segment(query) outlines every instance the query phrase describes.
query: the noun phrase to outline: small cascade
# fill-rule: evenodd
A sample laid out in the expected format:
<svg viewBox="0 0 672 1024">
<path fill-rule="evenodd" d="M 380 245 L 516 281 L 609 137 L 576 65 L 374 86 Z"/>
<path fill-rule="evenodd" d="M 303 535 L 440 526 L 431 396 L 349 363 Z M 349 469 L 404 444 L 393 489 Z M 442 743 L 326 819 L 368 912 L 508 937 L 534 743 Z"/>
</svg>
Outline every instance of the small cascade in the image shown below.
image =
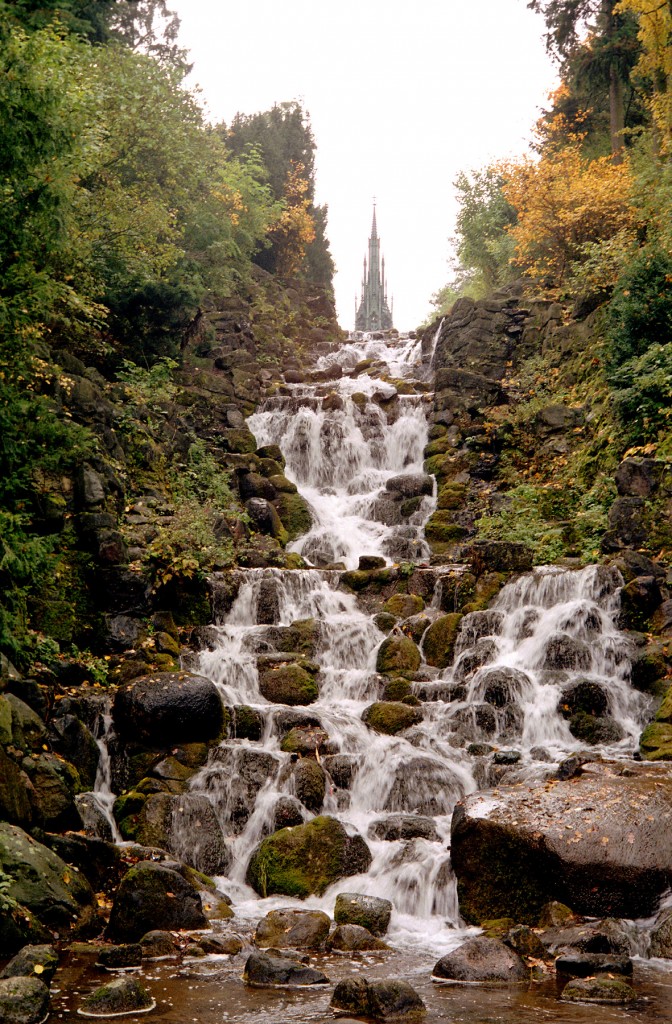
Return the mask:
<svg viewBox="0 0 672 1024">
<path fill-rule="evenodd" d="M 112 790 L 112 779 L 110 749 L 110 745 L 114 737 L 114 733 L 111 713 L 108 711 L 99 717 L 99 730 L 103 729 L 96 738 L 100 754 L 94 787 L 91 796 L 95 806 L 108 824 L 112 841 L 119 844 L 123 841 L 113 814 L 113 807 L 116 796 Z"/>
<path fill-rule="evenodd" d="M 361 554 L 417 559 L 427 554 L 421 531 L 434 501 L 421 467 L 428 430 L 424 395 L 399 395 L 392 386 L 364 373 L 317 384 L 287 386 L 286 393 L 266 401 L 248 422 L 259 444 L 279 444 L 287 462 L 287 473 L 313 507 L 314 527 L 293 546 L 317 567 L 303 570 L 240 569 L 237 596 L 218 616 L 211 650 L 200 653 L 198 670 L 216 683 L 232 717 L 232 731 L 190 783 L 190 793 L 211 802 L 232 856 L 227 885 L 240 915 L 253 917 L 291 902 L 286 896 L 259 900 L 244 881 L 249 858 L 260 840 L 281 826 L 301 824 L 317 813 L 328 813 L 365 838 L 373 858 L 368 870 L 301 904 L 331 911 L 335 893 L 344 889 L 390 898 L 394 905 L 390 942 L 440 951 L 454 946 L 462 928 L 448 849 L 453 808 L 464 795 L 497 782 L 547 778 L 567 754 L 587 746 L 612 758 L 631 755 L 644 715 L 643 698 L 629 687 L 629 644 L 616 627 L 621 579 L 615 570 L 594 566 L 579 571 L 542 567 L 505 586 L 490 609 L 463 616 L 452 666 L 441 671 L 423 663 L 411 688 L 420 701 L 411 726 L 394 736 L 375 732 L 363 722 L 364 709 L 380 699 L 387 681 L 376 673 L 377 651 L 385 637 L 352 594 L 339 590 L 340 572 L 327 567 L 338 561 L 354 568 Z M 320 369 L 356 367 L 364 358 L 387 359 L 390 376 L 401 379 L 414 351 L 409 339 L 397 343 L 365 337 L 322 359 Z M 287 736 L 308 729 L 315 747 L 302 752 L 319 762 L 326 775 L 326 793 L 316 805 L 301 788 L 298 757 Z M 303 706 L 276 701 L 268 681 L 277 665 L 293 664 L 314 688 Z M 442 614 L 439 578 L 427 620 Z M 511 757 L 495 763 L 491 753 L 504 747 Z"/>
</svg>

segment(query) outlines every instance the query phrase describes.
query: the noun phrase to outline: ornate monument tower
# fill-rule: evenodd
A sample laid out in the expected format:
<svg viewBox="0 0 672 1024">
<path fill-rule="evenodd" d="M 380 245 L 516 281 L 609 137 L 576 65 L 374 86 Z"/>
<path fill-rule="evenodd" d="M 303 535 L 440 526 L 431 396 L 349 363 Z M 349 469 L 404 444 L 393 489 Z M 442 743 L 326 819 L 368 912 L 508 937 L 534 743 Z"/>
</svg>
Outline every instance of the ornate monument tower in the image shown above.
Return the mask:
<svg viewBox="0 0 672 1024">
<path fill-rule="evenodd" d="M 392 316 L 387 297 L 387 284 L 385 280 L 385 261 L 383 256 L 381 270 L 380 241 L 377 232 L 375 201 L 374 203 L 372 227 L 368 245 L 368 269 L 366 256 L 364 260 L 361 301 L 356 311 L 355 329 L 359 331 L 375 331 L 391 329 L 393 325 Z"/>
</svg>

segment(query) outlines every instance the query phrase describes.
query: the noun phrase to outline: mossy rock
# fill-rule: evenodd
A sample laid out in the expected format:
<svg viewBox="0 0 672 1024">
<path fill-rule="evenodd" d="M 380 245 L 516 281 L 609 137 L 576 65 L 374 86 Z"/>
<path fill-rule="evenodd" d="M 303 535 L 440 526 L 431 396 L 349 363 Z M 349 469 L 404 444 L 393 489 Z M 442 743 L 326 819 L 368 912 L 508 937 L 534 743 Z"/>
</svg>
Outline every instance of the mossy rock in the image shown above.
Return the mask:
<svg viewBox="0 0 672 1024">
<path fill-rule="evenodd" d="M 260 674 L 259 687 L 262 694 L 271 703 L 292 706 L 301 706 L 313 703 L 318 699 L 319 691 L 314 675 L 299 663 L 282 663 L 265 667 Z"/>
<path fill-rule="evenodd" d="M 640 738 L 639 746 L 641 755 L 644 760 L 649 761 L 672 760 L 672 723 L 654 721 L 645 728 Z"/>
<path fill-rule="evenodd" d="M 313 894 L 322 895 L 331 884 L 341 878 L 365 872 L 371 864 L 371 853 L 360 835 L 350 837 L 339 821 L 327 816 L 319 816 L 304 824 L 280 830 L 263 840 L 252 856 L 247 871 L 246 881 L 262 897 L 277 894 L 303 898 Z"/>
<path fill-rule="evenodd" d="M 313 521 L 309 506 L 303 497 L 297 493 L 290 493 L 280 492 L 273 502 L 280 519 L 287 533 L 288 540 L 291 541 L 306 533 L 311 529 Z"/>
<path fill-rule="evenodd" d="M 120 796 L 114 801 L 113 810 L 113 814 L 117 822 L 121 822 L 123 819 L 133 815 L 137 815 L 142 809 L 146 800 L 146 795 L 139 791 L 132 790 Z"/>
<path fill-rule="evenodd" d="M 298 487 L 283 474 L 275 474 L 268 477 L 269 482 L 274 488 L 276 492 L 287 494 L 298 494 Z"/>
<path fill-rule="evenodd" d="M 509 574 L 498 572 L 484 574 L 477 579 L 470 599 L 461 610 L 465 613 L 484 610 L 490 607 L 492 602 L 509 578 Z"/>
<path fill-rule="evenodd" d="M 423 651 L 427 662 L 433 667 L 444 668 L 452 664 L 456 639 L 462 617 L 460 613 L 449 613 L 435 620 L 425 632 L 423 640 Z"/>
<path fill-rule="evenodd" d="M 464 507 L 467 489 L 466 485 L 450 482 L 443 485 L 439 492 L 437 503 L 438 510 L 444 510 L 455 511 Z"/>
<path fill-rule="evenodd" d="M 425 527 L 425 537 L 430 544 L 433 542 L 454 543 L 465 538 L 469 531 L 464 527 L 454 522 L 453 517 L 453 513 L 445 509 L 439 509 L 432 514 Z"/>
<path fill-rule="evenodd" d="M 263 734 L 264 724 L 264 720 L 261 714 L 257 709 L 243 705 L 237 705 L 232 708 L 232 724 L 231 729 L 232 733 L 235 738 L 246 739 L 257 742 L 260 741 Z"/>
<path fill-rule="evenodd" d="M 255 454 L 257 455 L 259 459 L 271 459 L 282 466 L 284 469 L 285 463 L 285 459 L 280 447 L 276 444 L 268 444 L 257 449 Z"/>
<path fill-rule="evenodd" d="M 405 619 L 420 613 L 424 610 L 425 605 L 422 597 L 415 594 L 410 594 L 398 593 L 389 598 L 383 606 L 383 612 L 388 613 L 394 616 L 398 619 Z"/>
<path fill-rule="evenodd" d="M 285 479 L 283 472 L 283 466 L 275 460 L 271 459 L 258 459 L 258 470 L 261 475 L 269 479 L 269 482 L 273 483 L 273 478 L 278 478 Z"/>
<path fill-rule="evenodd" d="M 413 674 L 417 671 L 421 663 L 421 654 L 415 643 L 408 637 L 396 633 L 384 639 L 378 651 L 376 665 L 376 671 L 382 674 L 395 675 Z"/>
<path fill-rule="evenodd" d="M 420 510 L 424 499 L 423 496 L 416 496 L 403 501 L 400 506 L 400 513 L 402 518 L 406 519 L 410 519 L 414 514 Z"/>
<path fill-rule="evenodd" d="M 246 426 L 239 428 L 231 428 L 220 432 L 220 440 L 225 450 L 233 453 L 244 454 L 254 454 L 256 447 L 256 440 L 254 436 Z"/>
<path fill-rule="evenodd" d="M 389 680 L 384 689 L 381 700 L 387 702 L 398 702 L 411 695 L 411 685 L 409 681 L 401 677 L 397 677 Z"/>
<path fill-rule="evenodd" d="M 396 616 L 386 612 L 379 612 L 374 618 L 374 623 L 379 630 L 384 633 L 388 633 L 395 625 L 397 620 Z"/>
<path fill-rule="evenodd" d="M 380 701 L 368 706 L 362 714 L 362 721 L 374 731 L 388 735 L 394 735 L 421 722 L 423 717 L 421 712 L 415 707 L 396 701 Z"/>
<path fill-rule="evenodd" d="M 453 446 L 451 441 L 447 436 L 443 435 L 431 441 L 424 450 L 425 459 L 429 459 L 438 455 L 444 456 Z"/>
</svg>

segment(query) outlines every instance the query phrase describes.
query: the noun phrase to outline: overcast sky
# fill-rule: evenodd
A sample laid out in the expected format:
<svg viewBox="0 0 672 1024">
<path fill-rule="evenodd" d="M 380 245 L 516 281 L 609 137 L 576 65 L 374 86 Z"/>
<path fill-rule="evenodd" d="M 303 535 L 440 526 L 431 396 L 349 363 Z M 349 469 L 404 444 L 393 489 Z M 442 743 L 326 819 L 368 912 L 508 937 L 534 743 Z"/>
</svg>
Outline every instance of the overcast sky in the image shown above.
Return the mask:
<svg viewBox="0 0 672 1024">
<path fill-rule="evenodd" d="M 317 200 L 329 204 L 328 234 L 338 273 L 335 282 L 340 323 L 347 328 L 353 327 L 355 294 L 359 294 L 362 264 L 371 223 L 372 201 L 376 195 L 378 225 L 394 305 L 395 323 L 401 330 L 415 328 L 429 313 L 431 296 L 448 280 L 456 207 L 452 183 L 458 173 L 525 150 L 530 131 L 555 81 L 555 71 L 544 50 L 544 21 L 527 9 L 526 0 L 241 0 L 173 0 L 168 5 L 181 16 L 181 42 L 190 50 L 195 69 L 189 81 L 199 85 L 211 119 L 230 122 L 237 111 L 251 114 L 297 98 L 309 112 L 317 145 Z"/>
</svg>

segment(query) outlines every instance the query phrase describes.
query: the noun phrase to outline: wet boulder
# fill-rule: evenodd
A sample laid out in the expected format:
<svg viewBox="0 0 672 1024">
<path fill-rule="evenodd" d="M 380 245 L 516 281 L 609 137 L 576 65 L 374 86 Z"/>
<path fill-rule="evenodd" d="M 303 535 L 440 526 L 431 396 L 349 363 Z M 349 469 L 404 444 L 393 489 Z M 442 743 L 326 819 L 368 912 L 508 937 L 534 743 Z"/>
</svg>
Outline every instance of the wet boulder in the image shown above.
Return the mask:
<svg viewBox="0 0 672 1024">
<path fill-rule="evenodd" d="M 614 974 L 624 976 L 632 974 L 633 970 L 632 960 L 627 956 L 602 953 L 584 953 L 568 952 L 557 957 L 555 961 L 555 968 L 557 974 L 569 977 L 584 978 L 600 974 Z"/>
<path fill-rule="evenodd" d="M 402 675 L 416 672 L 421 663 L 421 655 L 416 645 L 410 638 L 395 632 L 383 641 L 377 653 L 376 670 L 382 674 Z"/>
<path fill-rule="evenodd" d="M 300 760 L 294 769 L 293 776 L 296 796 L 307 809 L 317 813 L 323 805 L 326 789 L 326 781 L 325 774 L 321 766 L 314 759 L 306 758 Z"/>
<path fill-rule="evenodd" d="M 284 795 L 279 797 L 275 805 L 273 821 L 273 831 L 302 824 L 304 820 L 304 813 L 300 801 L 294 797 Z"/>
<path fill-rule="evenodd" d="M 34 823 L 49 831 L 59 831 L 65 829 L 77 829 L 81 827 L 81 821 L 74 797 L 82 788 L 80 777 L 76 769 L 66 761 L 47 751 L 23 759 L 21 766 L 30 782 L 28 793 Z"/>
<path fill-rule="evenodd" d="M 321 816 L 296 827 L 283 829 L 264 839 L 253 853 L 247 871 L 247 882 L 262 896 L 281 894 L 303 898 L 312 894 L 320 895 L 336 880 L 368 871 L 371 861 L 371 853 L 361 835 L 350 836 L 340 822 L 328 816 Z"/>
<path fill-rule="evenodd" d="M 419 614 L 424 610 L 424 601 L 422 597 L 416 594 L 397 593 L 387 600 L 383 607 L 383 612 L 392 615 L 396 619 L 406 619 Z"/>
<path fill-rule="evenodd" d="M 118 735 L 123 739 L 157 744 L 162 747 L 175 743 L 221 739 L 225 728 L 225 714 L 220 696 L 214 684 L 204 677 L 181 671 L 177 672 L 159 672 L 141 677 L 118 691 L 114 701 L 113 716 Z"/>
<path fill-rule="evenodd" d="M 431 817 L 410 814 L 406 815 L 394 814 L 384 818 L 376 820 L 369 825 L 369 834 L 371 838 L 388 841 L 405 840 L 419 838 L 431 841 L 440 841 L 434 821 Z"/>
<path fill-rule="evenodd" d="M 529 691 L 531 684 L 529 677 L 519 669 L 503 666 L 501 667 L 486 667 L 479 671 L 473 680 L 476 698 L 498 708 L 503 708 L 507 705 L 515 703 Z"/>
<path fill-rule="evenodd" d="M 420 723 L 423 717 L 420 709 L 397 701 L 380 701 L 368 706 L 362 714 L 362 721 L 370 728 L 377 732 L 388 735 L 393 735 Z"/>
<path fill-rule="evenodd" d="M 126 969 L 132 967 L 136 967 L 141 965 L 143 953 L 143 948 L 140 943 L 130 943 L 128 944 L 105 946 L 101 948 L 98 957 L 98 963 L 108 969 Z"/>
<path fill-rule="evenodd" d="M 136 942 L 150 930 L 174 930 L 203 928 L 208 926 L 197 890 L 176 871 L 159 863 L 141 861 L 125 874 L 116 893 L 107 931 L 108 937 L 117 942 Z"/>
<path fill-rule="evenodd" d="M 630 950 L 631 940 L 621 921 L 609 918 L 598 922 L 575 923 L 567 922 L 563 925 L 548 928 L 541 933 L 540 938 L 549 955 L 578 954 L 605 954 L 628 957 Z"/>
<path fill-rule="evenodd" d="M 339 893 L 336 898 L 334 913 L 334 919 L 338 925 L 353 924 L 365 928 L 374 935 L 383 935 L 387 932 L 393 907 L 389 900 L 357 893 Z"/>
<path fill-rule="evenodd" d="M 604 687 L 600 684 L 589 680 L 580 680 L 563 688 L 558 704 L 557 712 L 567 719 L 579 712 L 600 717 L 607 715 L 609 708 L 609 699 Z"/>
<path fill-rule="evenodd" d="M 655 921 L 651 934 L 650 955 L 654 957 L 672 958 L 672 908 L 669 907 L 659 913 Z"/>
<path fill-rule="evenodd" d="M 573 736 L 583 742 L 592 745 L 616 743 L 623 739 L 625 732 L 618 722 L 609 717 L 591 715 L 584 712 L 579 712 L 571 717 L 569 723 L 570 730 Z"/>
<path fill-rule="evenodd" d="M 283 544 L 287 542 L 288 535 L 276 508 L 268 499 L 261 497 L 251 497 L 245 503 L 245 508 L 250 518 L 253 529 L 262 534 L 274 537 Z"/>
<path fill-rule="evenodd" d="M 425 495 L 430 496 L 433 494 L 434 486 L 434 477 L 424 474 L 403 474 L 391 478 L 386 481 L 385 489 L 399 499 L 409 499 Z"/>
<path fill-rule="evenodd" d="M 385 802 L 385 811 L 410 812 L 432 817 L 451 813 L 456 801 L 463 793 L 463 784 L 461 778 L 443 761 L 426 756 L 415 756 L 400 763 L 395 772 L 395 776 Z"/>
<path fill-rule="evenodd" d="M 295 753 L 303 757 L 314 757 L 318 754 L 326 753 L 330 745 L 329 736 L 322 728 L 314 726 L 298 726 L 290 730 L 283 739 L 281 745 L 281 751 L 288 753 Z"/>
<path fill-rule="evenodd" d="M 343 952 L 350 952 L 372 950 L 389 950 L 390 948 L 385 942 L 371 933 L 367 928 L 354 924 L 345 924 L 337 926 L 328 941 L 328 949 Z"/>
<path fill-rule="evenodd" d="M 331 922 L 327 914 L 320 911 L 295 909 L 270 911 L 258 924 L 255 932 L 254 941 L 259 948 L 323 949 L 329 934 Z"/>
<path fill-rule="evenodd" d="M 444 668 L 452 664 L 454 655 L 456 641 L 462 618 L 462 614 L 450 613 L 441 616 L 432 623 L 424 634 L 423 641 L 423 651 L 428 664 L 440 668 Z"/>
<path fill-rule="evenodd" d="M 536 932 L 526 925 L 517 925 L 508 930 L 504 938 L 504 943 L 520 956 L 541 959 L 545 956 L 545 947 Z"/>
<path fill-rule="evenodd" d="M 380 1022 L 393 1021 L 413 1021 L 421 1019 L 426 1011 L 425 1004 L 417 992 L 407 982 L 396 980 L 387 980 L 368 982 L 364 977 L 354 977 L 343 980 L 336 985 L 329 1008 L 341 1015 L 345 1013 L 368 1017 Z"/>
<path fill-rule="evenodd" d="M 576 671 L 588 671 L 591 666 L 591 657 L 590 648 L 587 643 L 568 634 L 558 632 L 552 635 L 547 642 L 545 655 L 544 668 L 553 670 L 562 669 L 568 669 Z"/>
<path fill-rule="evenodd" d="M 156 959 L 175 956 L 177 953 L 177 945 L 172 935 L 169 931 L 156 929 L 148 932 L 139 939 L 143 957 L 147 959 Z"/>
<path fill-rule="evenodd" d="M 636 1001 L 638 997 L 636 991 L 626 982 L 617 978 L 599 976 L 583 979 L 575 979 L 569 982 L 563 990 L 560 998 L 567 1002 L 593 1003 L 611 1005 L 625 1005 Z"/>
<path fill-rule="evenodd" d="M 228 935 L 211 935 L 199 937 L 198 944 L 207 955 L 210 954 L 234 956 L 241 952 L 244 947 L 242 940 L 236 935 L 232 934 Z"/>
<path fill-rule="evenodd" d="M 520 922 L 535 925 L 542 907 L 555 899 L 588 916 L 650 917 L 672 879 L 672 775 L 668 766 L 630 762 L 625 765 L 585 764 L 579 776 L 547 786 L 521 785 L 499 788 L 497 794 L 479 794 L 466 797 L 453 814 L 451 854 L 462 914 L 472 923 L 508 915 Z"/>
<path fill-rule="evenodd" d="M 498 939 L 479 936 L 469 940 L 439 960 L 434 967 L 432 977 L 436 979 L 467 983 L 518 983 L 530 981 L 530 972 L 520 956 Z"/>
<path fill-rule="evenodd" d="M 63 935 L 84 935 L 97 932 L 100 924 L 93 890 L 86 879 L 45 846 L 37 842 L 16 826 L 0 823 L 0 870 L 10 878 L 8 896 L 36 916 L 43 925 L 56 930 Z"/>
<path fill-rule="evenodd" d="M 101 986 L 88 995 L 82 1000 L 80 1011 L 84 1016 L 105 1018 L 148 1011 L 155 1005 L 155 1001 L 136 976 L 125 976 L 113 980 Z"/>
<path fill-rule="evenodd" d="M 340 789 L 349 789 L 355 776 L 359 766 L 358 758 L 354 755 L 342 754 L 326 756 L 322 762 L 323 766 L 328 773 L 335 786 Z"/>
<path fill-rule="evenodd" d="M 329 981 L 328 977 L 321 972 L 298 961 L 284 956 L 271 956 L 262 952 L 255 952 L 249 956 L 244 969 L 243 979 L 246 984 L 255 987 L 300 987 L 325 984 Z"/>
<path fill-rule="evenodd" d="M 317 667 L 308 662 L 260 661 L 259 687 L 263 696 L 272 703 L 293 706 L 304 706 L 315 702 L 320 694 L 315 676 Z"/>
<path fill-rule="evenodd" d="M 49 985 L 56 971 L 59 961 L 58 954 L 54 946 L 47 944 L 29 945 L 22 948 L 0 972 L 0 980 L 15 977 L 37 977 L 46 984 Z"/>
<path fill-rule="evenodd" d="M 83 789 L 87 790 L 93 790 L 95 782 L 100 755 L 100 750 L 90 730 L 78 718 L 71 714 L 67 714 L 52 719 L 49 730 L 52 749 L 77 768 Z"/>
<path fill-rule="evenodd" d="M 37 978 L 21 976 L 0 980 L 0 1020 L 5 1024 L 42 1024 L 46 1019 L 49 1013 L 49 990 L 46 984 Z"/>
</svg>

